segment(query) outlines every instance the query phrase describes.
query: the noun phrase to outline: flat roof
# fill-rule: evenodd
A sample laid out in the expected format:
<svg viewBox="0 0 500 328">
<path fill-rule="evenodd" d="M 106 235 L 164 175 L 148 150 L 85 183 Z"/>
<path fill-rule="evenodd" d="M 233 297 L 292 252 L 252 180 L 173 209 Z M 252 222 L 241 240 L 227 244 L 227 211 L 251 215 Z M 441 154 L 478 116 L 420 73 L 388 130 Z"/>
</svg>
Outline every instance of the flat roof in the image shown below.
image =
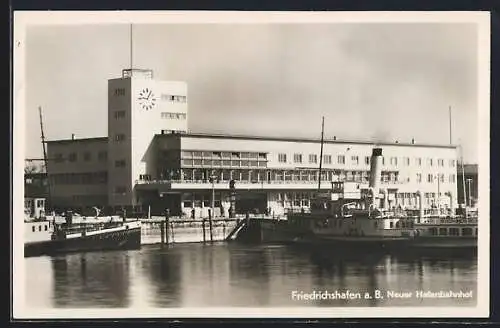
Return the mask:
<svg viewBox="0 0 500 328">
<path fill-rule="evenodd" d="M 48 143 L 58 143 L 62 144 L 66 143 L 83 142 L 103 142 L 108 140 L 108 137 L 92 137 L 90 138 L 80 138 L 68 139 L 50 140 L 45 142 Z"/>
<path fill-rule="evenodd" d="M 304 138 L 284 137 L 262 136 L 234 135 L 199 133 L 166 133 L 164 134 L 156 134 L 155 137 L 180 137 L 197 138 L 220 139 L 228 139 L 251 140 L 273 141 L 294 142 L 310 142 L 319 143 L 322 141 L 318 138 Z M 457 147 L 456 145 L 422 144 L 418 143 L 382 142 L 355 140 L 323 139 L 325 144 L 357 144 L 379 146 L 412 146 L 421 147 L 442 148 L 453 149 Z"/>
</svg>

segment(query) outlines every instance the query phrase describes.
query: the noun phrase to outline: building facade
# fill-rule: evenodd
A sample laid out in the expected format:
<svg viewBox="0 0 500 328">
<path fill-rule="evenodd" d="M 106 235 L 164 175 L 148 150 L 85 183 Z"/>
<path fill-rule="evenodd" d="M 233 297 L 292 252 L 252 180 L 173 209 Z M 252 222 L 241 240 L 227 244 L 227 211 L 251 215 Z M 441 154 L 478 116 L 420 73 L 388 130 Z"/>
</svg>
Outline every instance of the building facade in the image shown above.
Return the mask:
<svg viewBox="0 0 500 328">
<path fill-rule="evenodd" d="M 56 160 L 47 167 L 55 201 L 71 205 L 126 207 L 135 206 L 148 207 L 152 213 L 163 213 L 167 208 L 174 214 L 205 216 L 213 205 L 215 215 L 228 215 L 231 208 L 229 182 L 234 181 L 236 191 L 234 209 L 236 213 L 269 211 L 276 214 L 307 208 L 316 190 L 330 190 L 333 181 L 356 181 L 360 189 L 368 188 L 371 152 L 375 146 L 383 149 L 382 185 L 392 206 L 418 207 L 418 192 L 422 192 L 425 207 L 440 205 L 454 208 L 457 203 L 457 151 L 455 146 L 391 143 L 352 142 L 327 139 L 323 144 L 321 180 L 319 174 L 321 144 L 319 140 L 226 135 L 211 135 L 188 132 L 188 104 L 187 85 L 183 82 L 154 80 L 151 70 L 124 70 L 121 78 L 108 80 L 108 137 L 101 138 L 52 141 L 48 143 L 48 155 Z"/>
</svg>

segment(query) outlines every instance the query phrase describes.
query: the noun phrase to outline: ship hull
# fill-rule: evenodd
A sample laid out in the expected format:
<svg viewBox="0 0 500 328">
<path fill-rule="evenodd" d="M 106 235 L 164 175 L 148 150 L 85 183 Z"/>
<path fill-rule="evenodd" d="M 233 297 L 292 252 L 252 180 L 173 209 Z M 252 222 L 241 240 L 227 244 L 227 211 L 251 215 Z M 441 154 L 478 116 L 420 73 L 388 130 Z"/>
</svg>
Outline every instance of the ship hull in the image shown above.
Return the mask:
<svg viewBox="0 0 500 328">
<path fill-rule="evenodd" d="M 41 256 L 45 255 L 50 256 L 65 253 L 110 250 L 123 250 L 140 249 L 141 245 L 141 227 L 136 228 L 108 231 L 104 230 L 94 234 L 75 238 L 25 243 L 24 250 L 24 256 L 27 257 Z"/>
<path fill-rule="evenodd" d="M 342 249 L 343 253 L 375 252 L 394 253 L 423 253 L 421 254 L 446 252 L 457 253 L 473 253 L 477 252 L 477 238 L 455 238 L 451 237 L 443 238 L 428 237 L 408 238 L 379 238 L 359 237 L 327 236 L 329 237 L 314 235 L 294 238 L 291 243 L 301 245 L 312 248 L 333 249 Z"/>
<path fill-rule="evenodd" d="M 450 236 L 446 237 L 440 237 L 423 236 L 415 238 L 411 245 L 413 248 L 426 249 L 473 249 L 477 248 L 477 238 L 473 237 L 454 237 Z"/>
<path fill-rule="evenodd" d="M 291 241 L 295 244 L 299 244 L 311 247 L 342 249 L 342 252 L 367 252 L 365 251 L 373 252 L 377 251 L 388 252 L 393 252 L 408 248 L 412 241 L 407 238 L 381 238 L 337 236 L 320 236 L 314 235 L 312 236 L 306 236 L 295 238 Z"/>
</svg>

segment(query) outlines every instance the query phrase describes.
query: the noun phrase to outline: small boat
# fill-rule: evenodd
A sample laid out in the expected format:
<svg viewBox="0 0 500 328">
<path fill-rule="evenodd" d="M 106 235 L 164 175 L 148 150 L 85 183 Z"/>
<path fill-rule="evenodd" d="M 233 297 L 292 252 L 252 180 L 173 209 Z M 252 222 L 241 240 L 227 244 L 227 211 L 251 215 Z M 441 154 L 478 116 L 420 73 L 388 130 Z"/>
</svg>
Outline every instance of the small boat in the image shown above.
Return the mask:
<svg viewBox="0 0 500 328">
<path fill-rule="evenodd" d="M 90 218 L 80 217 L 78 222 L 73 222 L 73 215 L 70 211 L 65 217 L 45 216 L 44 210 L 40 210 L 38 205 L 36 210 L 32 211 L 28 208 L 25 212 L 29 218 L 25 218 L 24 255 L 26 257 L 49 255 L 49 256 L 63 253 L 93 251 L 127 249 L 139 249 L 141 246 L 141 223 L 139 220 L 131 221 L 109 217 Z M 44 199 L 37 199 L 32 201 L 28 201 L 27 204 L 34 204 L 44 206 Z M 38 213 L 38 216 L 31 216 L 30 213 Z"/>
</svg>

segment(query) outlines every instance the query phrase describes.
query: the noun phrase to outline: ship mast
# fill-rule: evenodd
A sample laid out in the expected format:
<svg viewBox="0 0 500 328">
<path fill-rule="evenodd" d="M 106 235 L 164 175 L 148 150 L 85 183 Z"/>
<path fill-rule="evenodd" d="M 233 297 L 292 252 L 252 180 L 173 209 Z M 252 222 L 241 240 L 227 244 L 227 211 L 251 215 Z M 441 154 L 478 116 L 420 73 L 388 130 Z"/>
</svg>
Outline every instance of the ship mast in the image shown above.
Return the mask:
<svg viewBox="0 0 500 328">
<path fill-rule="evenodd" d="M 323 153 L 324 135 L 324 117 L 322 117 L 322 122 L 321 141 L 320 155 L 319 168 L 318 187 L 318 192 L 320 192 L 321 187 L 322 169 Z"/>
<path fill-rule="evenodd" d="M 42 113 L 42 109 L 40 105 L 39 108 L 39 114 L 40 120 L 41 136 L 43 152 L 43 160 L 45 168 L 45 173 L 47 177 L 47 184 L 48 202 L 51 207 L 51 197 L 50 182 L 48 174 L 48 160 L 47 155 L 45 138 L 43 124 Z"/>
</svg>

